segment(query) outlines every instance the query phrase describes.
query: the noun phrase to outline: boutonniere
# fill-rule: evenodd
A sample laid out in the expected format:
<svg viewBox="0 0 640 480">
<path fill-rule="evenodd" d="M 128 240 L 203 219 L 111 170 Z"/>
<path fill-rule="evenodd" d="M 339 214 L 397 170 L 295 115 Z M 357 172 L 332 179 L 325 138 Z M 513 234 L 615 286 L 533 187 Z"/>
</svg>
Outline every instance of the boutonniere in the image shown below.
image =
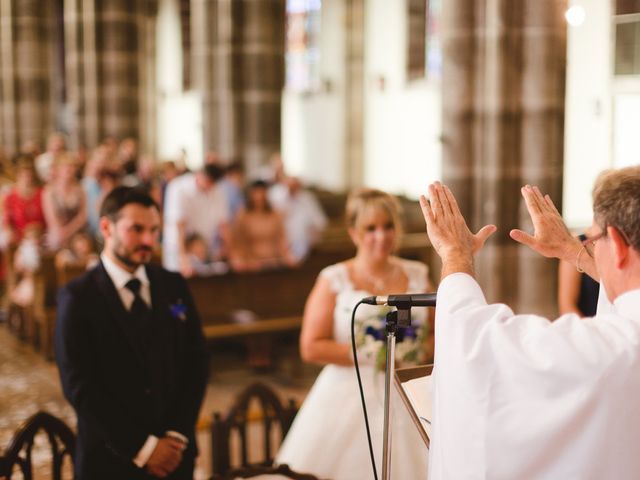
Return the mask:
<svg viewBox="0 0 640 480">
<path fill-rule="evenodd" d="M 170 305 L 169 307 L 172 318 L 177 319 L 185 323 L 186 319 L 187 306 L 182 302 L 182 299 L 178 299 L 176 303 Z"/>
</svg>

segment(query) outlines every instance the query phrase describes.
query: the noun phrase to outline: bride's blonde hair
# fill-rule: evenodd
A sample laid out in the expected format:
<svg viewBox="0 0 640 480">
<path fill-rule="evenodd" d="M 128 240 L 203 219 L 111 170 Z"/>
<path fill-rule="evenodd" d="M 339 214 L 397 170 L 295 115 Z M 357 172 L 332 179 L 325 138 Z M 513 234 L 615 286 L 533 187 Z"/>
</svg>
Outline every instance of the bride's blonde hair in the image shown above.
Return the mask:
<svg viewBox="0 0 640 480">
<path fill-rule="evenodd" d="M 387 214 L 391 220 L 398 235 L 402 235 L 401 208 L 399 202 L 395 197 L 381 190 L 369 188 L 361 188 L 352 192 L 347 199 L 345 211 L 346 228 L 355 228 L 362 217 L 367 213 L 373 210 L 383 212 Z"/>
</svg>

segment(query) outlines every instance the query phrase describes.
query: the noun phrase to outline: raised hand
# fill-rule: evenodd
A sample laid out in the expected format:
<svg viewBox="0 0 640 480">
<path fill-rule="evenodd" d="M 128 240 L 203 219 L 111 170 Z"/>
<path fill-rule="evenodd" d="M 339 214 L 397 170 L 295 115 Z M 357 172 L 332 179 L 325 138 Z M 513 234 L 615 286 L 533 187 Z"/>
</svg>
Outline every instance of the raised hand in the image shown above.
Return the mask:
<svg viewBox="0 0 640 480">
<path fill-rule="evenodd" d="M 435 182 L 428 187 L 429 201 L 424 196 L 420 196 L 420 203 L 427 228 L 427 233 L 434 248 L 443 261 L 442 278 L 451 273 L 462 272 L 473 275 L 473 255 L 480 250 L 490 235 L 496 231 L 496 227 L 492 225 L 485 226 L 475 234 L 470 231 L 461 213 L 456 200 L 449 188 L 439 182 Z"/>
<path fill-rule="evenodd" d="M 543 256 L 551 258 L 558 258 L 573 262 L 581 248 L 580 242 L 572 236 L 549 195 L 543 195 L 537 186 L 524 185 L 521 190 L 523 196 L 534 227 L 534 234 L 530 235 L 520 229 L 513 229 L 510 233 L 511 238 L 529 247 Z"/>
</svg>

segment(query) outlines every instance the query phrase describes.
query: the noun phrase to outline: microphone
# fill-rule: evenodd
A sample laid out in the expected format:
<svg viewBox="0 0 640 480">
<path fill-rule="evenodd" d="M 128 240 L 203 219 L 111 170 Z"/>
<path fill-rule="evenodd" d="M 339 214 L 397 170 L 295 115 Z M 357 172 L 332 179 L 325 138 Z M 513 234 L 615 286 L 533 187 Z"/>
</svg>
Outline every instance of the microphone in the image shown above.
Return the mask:
<svg viewBox="0 0 640 480">
<path fill-rule="evenodd" d="M 436 293 L 427 293 L 425 294 L 409 294 L 380 296 L 372 296 L 363 298 L 361 302 L 371 305 L 384 305 L 393 306 L 398 308 L 405 309 L 412 307 L 436 307 Z"/>
</svg>

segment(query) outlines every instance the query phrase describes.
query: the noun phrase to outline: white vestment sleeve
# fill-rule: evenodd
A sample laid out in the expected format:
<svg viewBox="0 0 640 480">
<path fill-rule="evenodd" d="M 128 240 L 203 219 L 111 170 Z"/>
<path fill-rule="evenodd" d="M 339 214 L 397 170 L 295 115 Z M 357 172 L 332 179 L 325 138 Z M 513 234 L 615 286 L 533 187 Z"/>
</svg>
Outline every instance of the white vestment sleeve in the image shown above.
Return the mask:
<svg viewBox="0 0 640 480">
<path fill-rule="evenodd" d="M 635 407 L 640 391 L 640 375 L 629 377 L 629 365 L 639 363 L 640 322 L 627 320 L 638 317 L 635 306 L 628 307 L 630 317 L 611 313 L 584 320 L 574 314 L 564 315 L 553 322 L 537 315 L 516 315 L 504 304 L 488 304 L 477 282 L 468 274 L 458 273 L 447 276 L 439 286 L 436 310 L 433 415 L 429 479 L 487 478 L 498 479 L 619 478 L 616 473 L 640 465 L 637 454 L 630 454 L 628 445 L 635 429 L 620 424 L 618 416 L 621 409 L 637 411 L 640 425 L 640 408 Z M 600 453 L 604 448 L 616 451 L 605 461 Z M 631 304 L 640 296 L 629 296 L 625 302 Z M 633 397 L 633 405 L 626 399 Z"/>
</svg>

